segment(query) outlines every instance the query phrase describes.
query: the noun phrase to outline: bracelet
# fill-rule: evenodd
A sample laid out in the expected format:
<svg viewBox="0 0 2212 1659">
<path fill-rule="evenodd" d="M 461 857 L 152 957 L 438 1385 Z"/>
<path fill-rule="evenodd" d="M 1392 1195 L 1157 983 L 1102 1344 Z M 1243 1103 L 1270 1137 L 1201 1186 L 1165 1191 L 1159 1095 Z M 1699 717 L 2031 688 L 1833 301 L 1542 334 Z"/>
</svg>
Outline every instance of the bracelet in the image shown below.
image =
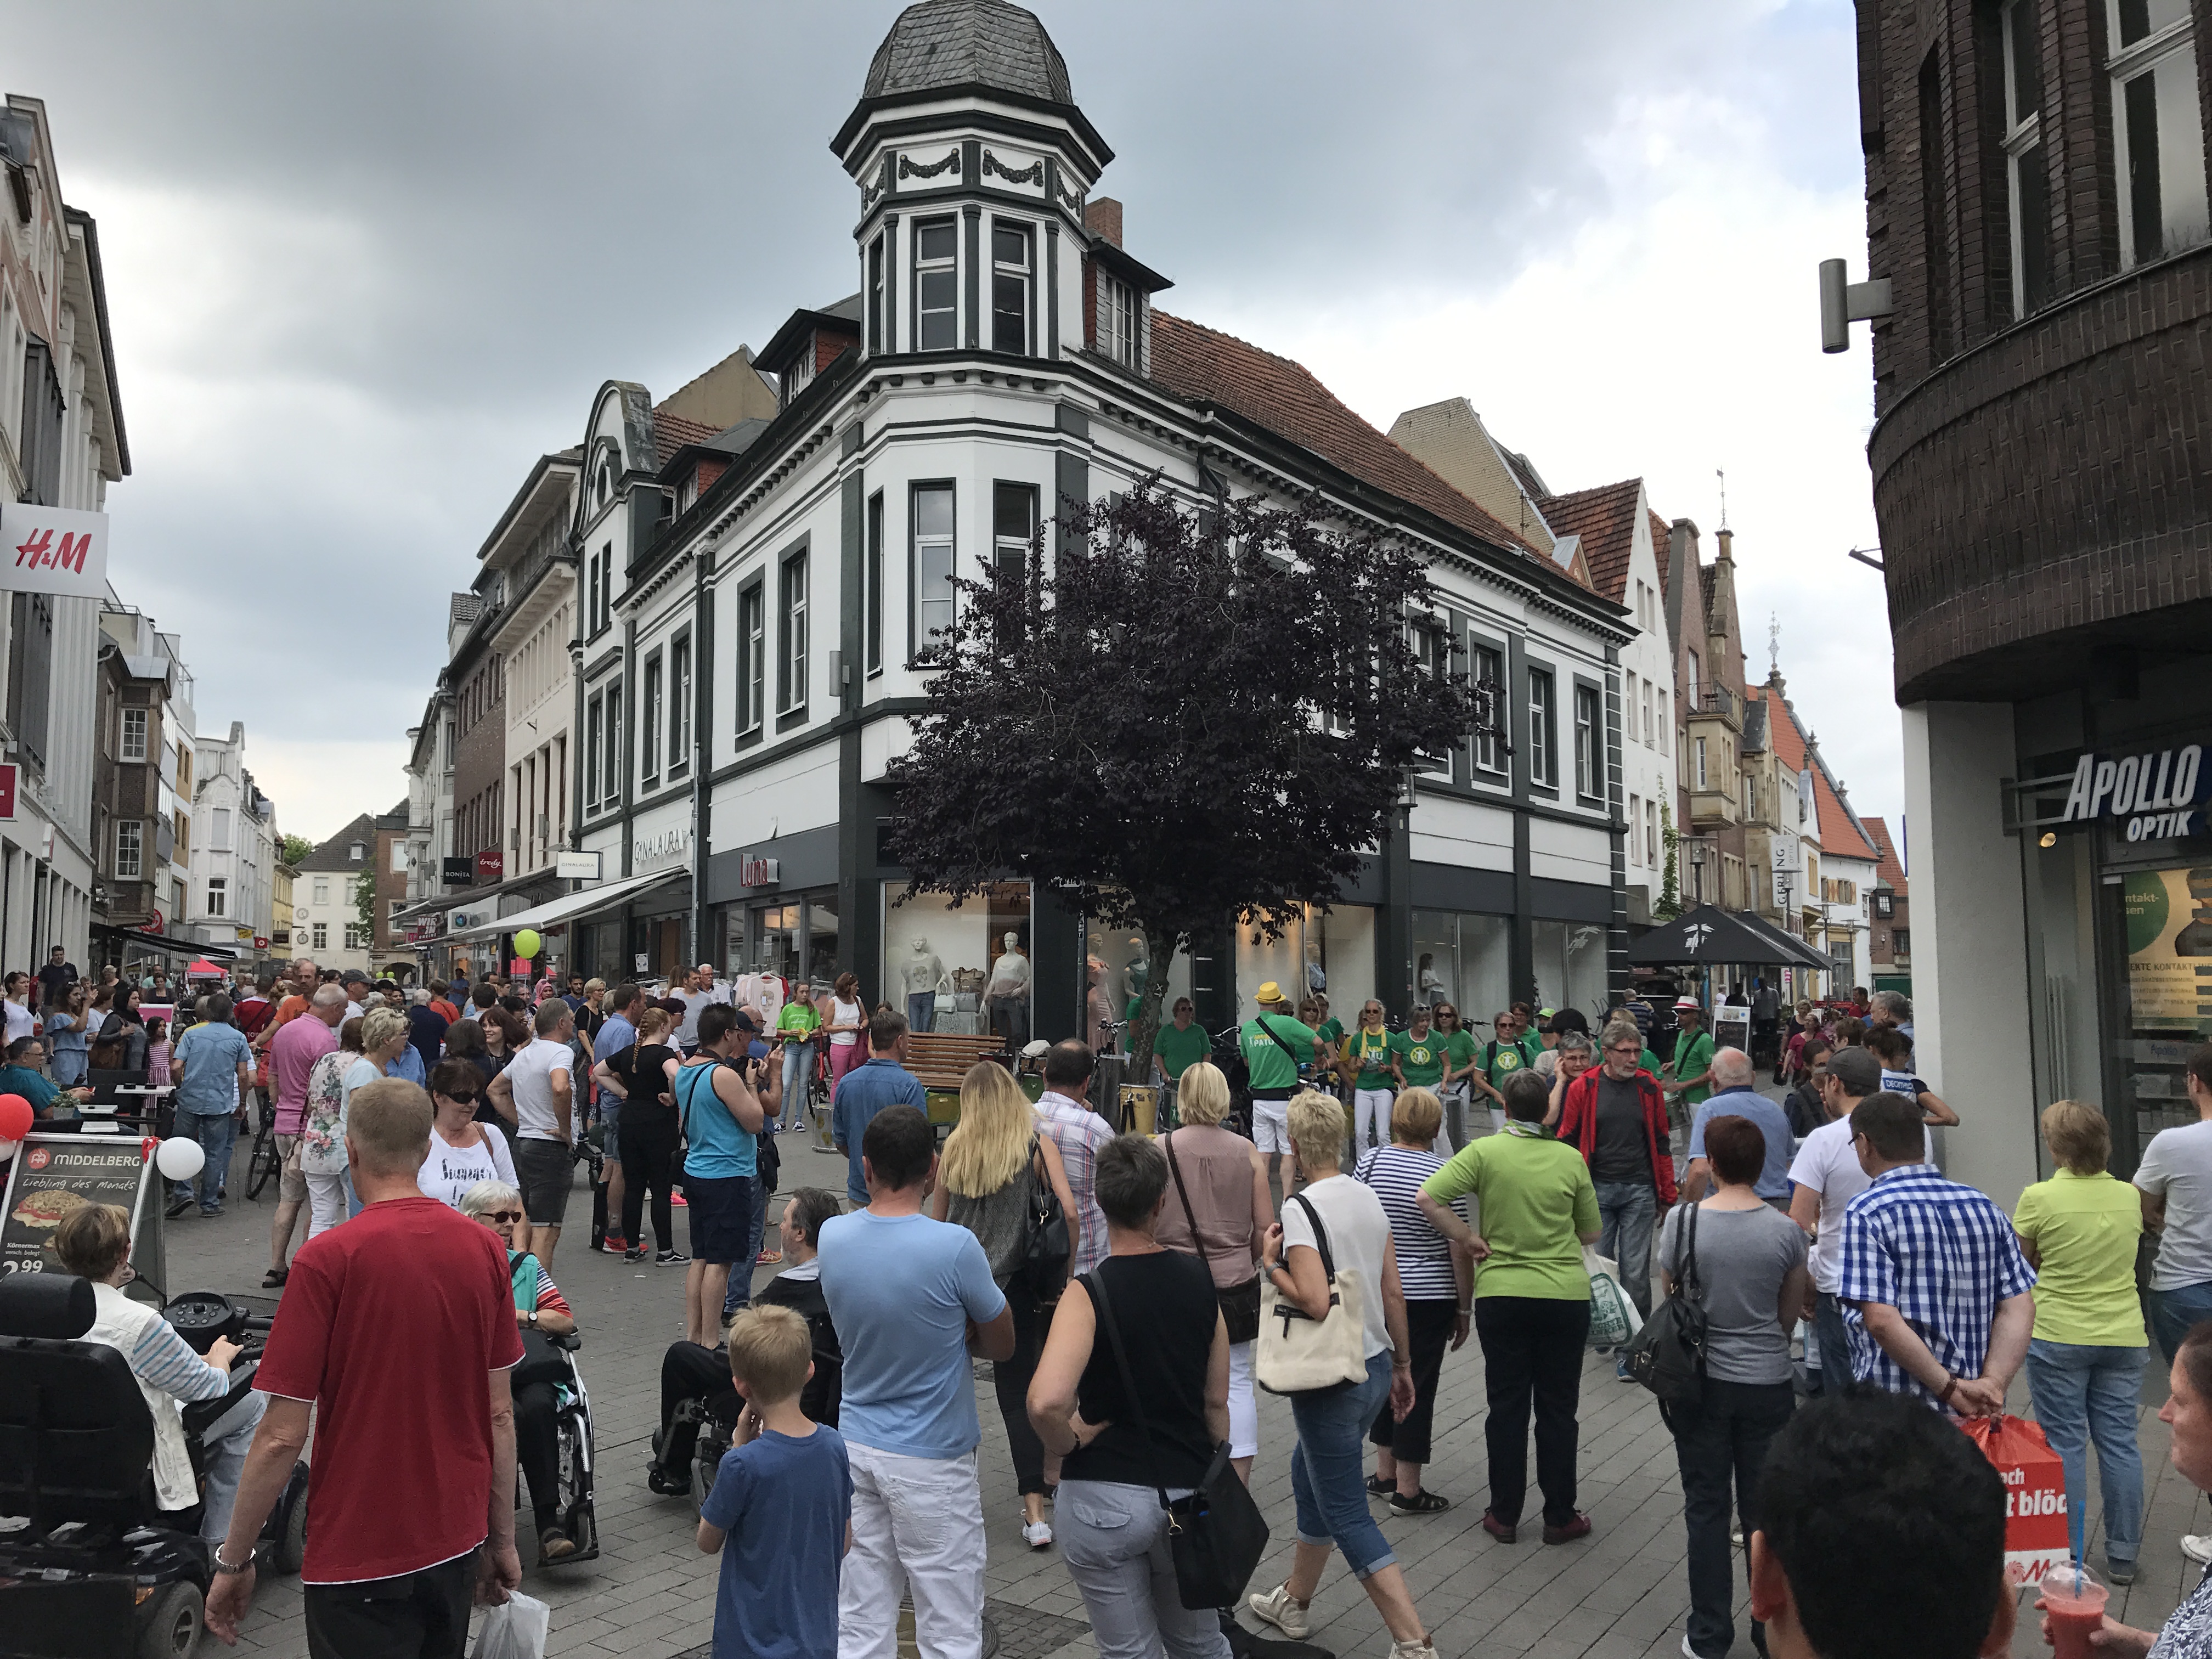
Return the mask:
<svg viewBox="0 0 2212 1659">
<path fill-rule="evenodd" d="M 246 1563 L 234 1565 L 227 1561 L 222 1556 L 221 1545 L 217 1544 L 210 1552 L 213 1570 L 219 1576 L 242 1574 L 250 1570 L 254 1564 L 251 1554 Z"/>
<path fill-rule="evenodd" d="M 1458 1316 L 1463 1317 L 1470 1317 L 1473 1310 L 1471 1304 L 1459 1305 L 1456 1310 Z"/>
<path fill-rule="evenodd" d="M 1960 1380 L 1957 1376 L 1947 1372 L 1947 1382 L 1937 1396 L 1939 1403 L 1948 1405 L 1954 1393 L 1960 1385 Z"/>
</svg>

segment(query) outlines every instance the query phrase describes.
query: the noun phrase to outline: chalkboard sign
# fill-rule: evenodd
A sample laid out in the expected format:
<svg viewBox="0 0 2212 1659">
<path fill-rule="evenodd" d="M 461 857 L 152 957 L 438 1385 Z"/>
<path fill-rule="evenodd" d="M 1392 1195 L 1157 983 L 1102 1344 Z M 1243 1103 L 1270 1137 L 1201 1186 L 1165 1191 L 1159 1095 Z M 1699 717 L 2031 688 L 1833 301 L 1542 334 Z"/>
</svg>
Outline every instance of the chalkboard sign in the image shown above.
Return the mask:
<svg viewBox="0 0 2212 1659">
<path fill-rule="evenodd" d="M 1716 1048 L 1732 1047 L 1749 1052 L 1751 1013 L 1748 1006 L 1738 1004 L 1724 1004 L 1715 1009 L 1713 1035 Z"/>
<path fill-rule="evenodd" d="M 24 1141 L 9 1166 L 3 1200 L 0 1200 L 0 1273 L 62 1271 L 52 1245 L 55 1231 L 70 1212 L 88 1202 L 115 1204 L 131 1215 L 132 1263 L 149 1287 L 166 1291 L 161 1228 L 162 1182 L 137 1138 L 33 1133 Z"/>
</svg>

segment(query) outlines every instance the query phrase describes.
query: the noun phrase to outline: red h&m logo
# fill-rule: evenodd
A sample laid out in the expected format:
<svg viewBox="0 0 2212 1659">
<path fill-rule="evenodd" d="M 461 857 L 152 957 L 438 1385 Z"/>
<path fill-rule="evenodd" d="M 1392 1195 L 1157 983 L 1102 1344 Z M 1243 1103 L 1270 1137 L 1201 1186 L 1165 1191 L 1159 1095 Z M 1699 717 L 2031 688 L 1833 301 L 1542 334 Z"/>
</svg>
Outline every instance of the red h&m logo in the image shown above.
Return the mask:
<svg viewBox="0 0 2212 1659">
<path fill-rule="evenodd" d="M 90 531 L 79 533 L 62 532 L 57 547 L 55 532 L 52 527 L 42 527 L 15 549 L 18 556 L 15 563 L 18 568 L 57 568 L 82 574 L 93 542 Z"/>
<path fill-rule="evenodd" d="M 16 815 L 16 799 L 19 771 L 15 763 L 0 764 L 0 821 L 13 821 Z"/>
</svg>

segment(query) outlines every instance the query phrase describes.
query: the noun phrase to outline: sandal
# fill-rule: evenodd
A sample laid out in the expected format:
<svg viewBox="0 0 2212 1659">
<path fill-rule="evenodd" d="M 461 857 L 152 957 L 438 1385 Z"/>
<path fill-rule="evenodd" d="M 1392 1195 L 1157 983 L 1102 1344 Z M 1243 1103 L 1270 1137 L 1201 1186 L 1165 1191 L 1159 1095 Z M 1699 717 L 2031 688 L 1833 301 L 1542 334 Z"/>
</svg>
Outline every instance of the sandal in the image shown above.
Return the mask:
<svg viewBox="0 0 2212 1659">
<path fill-rule="evenodd" d="M 1370 1496 L 1387 1497 L 1395 1493 L 1395 1482 L 1385 1481 L 1380 1476 L 1370 1474 L 1366 1480 L 1366 1488 Z"/>
<path fill-rule="evenodd" d="M 1425 1489 L 1410 1498 L 1393 1492 L 1389 1506 L 1392 1513 L 1401 1515 L 1430 1515 L 1441 1512 L 1451 1507 L 1449 1500 Z"/>
<path fill-rule="evenodd" d="M 266 1272 L 263 1283 L 263 1288 L 282 1288 L 285 1284 L 289 1275 L 289 1267 L 273 1267 Z"/>
<path fill-rule="evenodd" d="M 782 1252 L 763 1249 L 757 1257 L 757 1264 L 761 1265 L 780 1265 L 783 1259 Z"/>
</svg>

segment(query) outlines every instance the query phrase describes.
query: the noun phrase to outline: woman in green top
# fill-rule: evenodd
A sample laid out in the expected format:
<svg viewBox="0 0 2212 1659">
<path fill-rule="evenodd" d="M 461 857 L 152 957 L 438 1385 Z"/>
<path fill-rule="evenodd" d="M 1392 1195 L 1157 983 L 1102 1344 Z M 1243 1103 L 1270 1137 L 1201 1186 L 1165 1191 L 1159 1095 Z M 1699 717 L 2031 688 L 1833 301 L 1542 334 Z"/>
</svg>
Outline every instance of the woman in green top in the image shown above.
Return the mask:
<svg viewBox="0 0 2212 1659">
<path fill-rule="evenodd" d="M 1387 1144 L 1395 1090 L 1392 1035 L 1385 1029 L 1385 1011 L 1379 1000 L 1370 999 L 1361 1007 L 1359 1025 L 1341 1043 L 1340 1073 L 1352 1079 L 1355 1151 L 1364 1150 L 1370 1127 L 1377 1138 L 1374 1144 Z"/>
<path fill-rule="evenodd" d="M 2136 1431 L 2148 1341 L 2133 1271 L 2143 1222 L 2138 1192 L 2106 1172 L 2110 1131 L 2103 1114 L 2079 1102 L 2061 1099 L 2042 1113 L 2040 1129 L 2057 1170 L 2051 1179 L 2029 1186 L 2021 1195 L 2014 1220 L 2024 1255 L 2036 1272 L 2035 1321 L 2025 1369 L 2036 1417 L 2064 1464 L 2069 1504 L 2086 1504 L 2087 1444 L 2096 1447 L 2105 1513 L 2107 1577 L 2122 1586 L 2135 1581 L 2142 1527 L 2144 1478 Z"/>
<path fill-rule="evenodd" d="M 1431 1007 L 1416 1006 L 1408 1029 L 1390 1037 L 1399 1088 L 1439 1089 L 1447 1065 L 1446 1042 L 1443 1034 L 1431 1028 Z M 1387 1111 L 1378 1130 L 1377 1145 L 1389 1144 L 1389 1116 Z"/>
<path fill-rule="evenodd" d="M 784 1040 L 782 1090 L 786 1121 L 777 1126 L 779 1132 L 789 1131 L 804 1119 L 814 1072 L 815 1043 L 813 1036 L 823 1022 L 814 1006 L 812 987 L 802 982 L 793 984 L 791 1000 L 784 1005 L 778 1016 L 776 1030 Z"/>
<path fill-rule="evenodd" d="M 1515 1542 L 1527 1486 L 1527 1439 L 1532 1401 L 1546 1543 L 1563 1543 L 1588 1534 L 1591 1522 L 1575 1508 L 1579 1382 L 1589 1318 L 1589 1279 L 1581 1248 L 1601 1237 L 1601 1216 L 1588 1165 L 1575 1146 L 1541 1133 L 1549 1094 L 1542 1076 L 1524 1069 L 1504 1080 L 1506 1129 L 1463 1147 L 1425 1183 L 1417 1202 L 1421 1213 L 1447 1238 L 1472 1250 L 1476 1263 L 1474 1319 L 1485 1358 L 1491 1502 L 1481 1524 L 1499 1542 Z M 1469 1192 L 1477 1196 L 1481 1231 L 1478 1236 L 1449 1206 Z"/>
<path fill-rule="evenodd" d="M 1444 1050 L 1445 1063 L 1439 1093 L 1444 1111 L 1444 1125 L 1439 1133 L 1440 1151 L 1447 1157 L 1467 1142 L 1466 1110 L 1472 1091 L 1471 1078 L 1477 1069 L 1475 1062 L 1480 1046 L 1467 1029 L 1455 1004 L 1439 1001 L 1431 1010 Z"/>
<path fill-rule="evenodd" d="M 1194 1022 L 1194 1005 L 1190 996 L 1181 996 L 1172 1005 L 1170 1023 L 1159 1026 L 1153 1041 L 1154 1069 L 1164 1083 L 1158 1121 L 1163 1128 L 1176 1127 L 1180 1079 L 1189 1066 L 1209 1058 L 1212 1040 L 1206 1031 Z"/>
</svg>

